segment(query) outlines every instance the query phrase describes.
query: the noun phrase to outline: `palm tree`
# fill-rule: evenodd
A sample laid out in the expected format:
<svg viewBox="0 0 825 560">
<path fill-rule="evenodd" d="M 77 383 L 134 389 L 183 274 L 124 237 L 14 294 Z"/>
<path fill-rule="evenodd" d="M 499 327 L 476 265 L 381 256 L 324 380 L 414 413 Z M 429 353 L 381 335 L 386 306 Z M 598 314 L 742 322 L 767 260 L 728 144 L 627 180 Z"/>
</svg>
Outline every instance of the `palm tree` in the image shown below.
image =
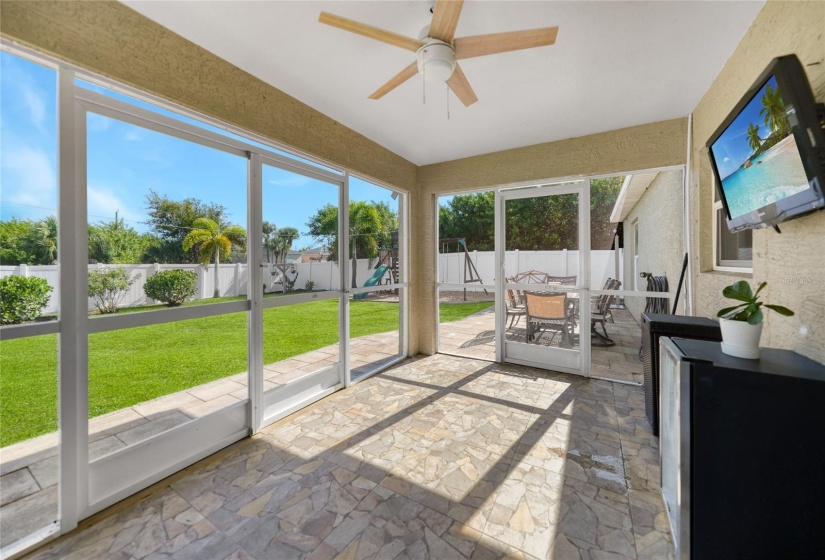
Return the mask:
<svg viewBox="0 0 825 560">
<path fill-rule="evenodd" d="M 188 251 L 199 243 L 199 261 L 204 267 L 208 267 L 213 258 L 215 263 L 214 284 L 214 290 L 213 297 L 217 299 L 220 295 L 219 276 L 219 269 L 220 259 L 228 257 L 233 245 L 245 249 L 246 241 L 246 233 L 244 229 L 238 226 L 230 226 L 223 229 L 218 223 L 208 218 L 202 217 L 196 219 L 193 223 L 194 229 L 187 234 L 183 241 L 183 250 Z"/>
<path fill-rule="evenodd" d="M 352 263 L 352 287 L 356 289 L 357 261 L 358 255 L 369 258 L 374 258 L 378 256 L 379 239 L 383 232 L 389 231 L 392 225 L 383 223 L 382 214 L 375 203 L 363 201 L 350 201 L 349 210 L 349 231 L 351 247 L 350 252 Z M 338 229 L 339 219 L 337 206 L 328 204 L 321 208 L 317 212 L 307 223 L 309 234 L 318 240 L 325 239 L 329 245 L 331 254 L 330 259 L 334 261 L 338 261 Z"/>
<path fill-rule="evenodd" d="M 378 210 L 374 204 L 363 201 L 351 201 L 349 208 L 349 231 L 351 247 L 352 277 L 352 288 L 357 288 L 357 253 L 359 247 L 367 258 L 374 258 L 378 253 L 378 242 L 376 236 L 381 233 L 383 224 Z"/>
<path fill-rule="evenodd" d="M 761 101 L 763 106 L 759 113 L 764 116 L 765 123 L 770 129 L 772 134 L 779 132 L 783 133 L 791 128 L 785 112 L 784 103 L 778 89 L 773 89 L 771 85 L 767 85 Z"/>
<path fill-rule="evenodd" d="M 750 123 L 748 127 L 747 134 L 747 140 L 751 149 L 755 152 L 760 148 L 762 141 L 759 135 L 759 126 L 752 123 Z"/>
<path fill-rule="evenodd" d="M 276 234 L 277 230 L 276 225 L 268 221 L 264 221 L 262 225 L 263 239 L 263 247 L 266 253 L 266 257 L 267 263 L 272 263 L 274 255 L 276 242 L 274 235 Z"/>
<path fill-rule="evenodd" d="M 275 253 L 277 262 L 285 263 L 287 259 L 288 253 L 291 248 L 292 244 L 300 235 L 297 229 L 293 227 L 285 227 L 277 230 L 275 237 Z"/>
<path fill-rule="evenodd" d="M 57 221 L 55 216 L 48 216 L 37 223 L 35 230 L 35 241 L 36 251 L 40 260 L 46 264 L 55 264 L 57 256 Z"/>
</svg>

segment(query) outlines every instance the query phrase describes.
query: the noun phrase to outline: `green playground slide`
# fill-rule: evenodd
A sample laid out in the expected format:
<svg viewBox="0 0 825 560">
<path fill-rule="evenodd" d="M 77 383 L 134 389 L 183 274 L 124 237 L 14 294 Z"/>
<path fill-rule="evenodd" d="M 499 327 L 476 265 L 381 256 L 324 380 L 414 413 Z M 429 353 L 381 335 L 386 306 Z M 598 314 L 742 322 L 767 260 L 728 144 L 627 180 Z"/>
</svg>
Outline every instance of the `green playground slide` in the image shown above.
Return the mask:
<svg viewBox="0 0 825 560">
<path fill-rule="evenodd" d="M 366 281 L 363 287 L 369 287 L 377 285 L 388 271 L 389 267 L 385 265 L 382 265 L 375 269 L 373 276 Z M 364 293 L 354 295 L 354 299 L 365 299 L 368 294 Z"/>
</svg>

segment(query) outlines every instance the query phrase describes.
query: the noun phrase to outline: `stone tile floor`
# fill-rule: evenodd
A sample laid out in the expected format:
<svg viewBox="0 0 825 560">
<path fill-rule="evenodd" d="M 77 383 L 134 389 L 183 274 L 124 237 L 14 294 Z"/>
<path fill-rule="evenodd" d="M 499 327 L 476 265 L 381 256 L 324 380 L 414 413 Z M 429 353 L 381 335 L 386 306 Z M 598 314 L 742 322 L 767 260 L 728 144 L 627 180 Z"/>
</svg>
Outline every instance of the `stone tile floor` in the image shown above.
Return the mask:
<svg viewBox="0 0 825 560">
<path fill-rule="evenodd" d="M 596 337 L 592 349 L 592 374 L 599 377 L 642 384 L 643 378 L 642 362 L 637 354 L 641 343 L 641 328 L 628 309 L 612 309 L 613 322 L 606 325 L 608 336 L 617 344 L 609 347 L 598 347 Z M 441 324 L 439 328 L 439 351 L 444 353 L 495 361 L 495 317 L 493 306 L 456 322 Z M 525 342 L 524 317 L 512 327 L 507 330 L 507 340 L 517 342 Z M 561 336 L 544 333 L 538 343 L 550 346 L 558 346 L 561 340 Z"/>
<path fill-rule="evenodd" d="M 644 417 L 642 390 L 638 387 L 471 359 L 438 355 L 407 361 L 346 390 L 337 393 L 204 460 L 82 524 L 78 530 L 33 553 L 30 558 L 262 559 L 509 558 L 608 559 L 673 557 L 660 493 L 657 443 Z"/>
<path fill-rule="evenodd" d="M 0 543 L 3 547 L 52 522 L 57 513 L 58 452 L 56 432 L 8 446 L 0 451 Z M 90 460 L 95 459 L 246 398 L 248 394 L 246 373 L 241 373 L 91 419 L 89 423 L 90 435 Z M 350 344 L 352 376 L 356 379 L 379 368 L 397 357 L 399 352 L 398 331 L 354 338 Z M 338 361 L 338 346 L 334 345 L 264 366 L 264 391 L 269 390 L 288 383 Z"/>
</svg>

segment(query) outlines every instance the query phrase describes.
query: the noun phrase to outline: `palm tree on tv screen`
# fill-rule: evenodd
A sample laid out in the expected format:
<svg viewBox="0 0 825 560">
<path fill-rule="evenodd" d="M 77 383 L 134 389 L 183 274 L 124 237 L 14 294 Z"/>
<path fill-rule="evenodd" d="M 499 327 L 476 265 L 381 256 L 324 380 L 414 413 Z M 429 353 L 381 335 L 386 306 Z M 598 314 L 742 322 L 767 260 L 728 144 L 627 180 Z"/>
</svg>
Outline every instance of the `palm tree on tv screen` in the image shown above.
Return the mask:
<svg viewBox="0 0 825 560">
<path fill-rule="evenodd" d="M 750 123 L 748 127 L 747 134 L 747 140 L 749 145 L 751 149 L 755 152 L 761 147 L 762 140 L 759 135 L 759 126 L 755 124 Z"/>
<path fill-rule="evenodd" d="M 765 87 L 765 93 L 762 98 L 762 108 L 759 113 L 764 116 L 765 122 L 773 134 L 779 133 L 783 134 L 789 130 L 790 126 L 786 116 L 784 103 L 778 89 L 773 89 L 770 84 Z"/>
</svg>

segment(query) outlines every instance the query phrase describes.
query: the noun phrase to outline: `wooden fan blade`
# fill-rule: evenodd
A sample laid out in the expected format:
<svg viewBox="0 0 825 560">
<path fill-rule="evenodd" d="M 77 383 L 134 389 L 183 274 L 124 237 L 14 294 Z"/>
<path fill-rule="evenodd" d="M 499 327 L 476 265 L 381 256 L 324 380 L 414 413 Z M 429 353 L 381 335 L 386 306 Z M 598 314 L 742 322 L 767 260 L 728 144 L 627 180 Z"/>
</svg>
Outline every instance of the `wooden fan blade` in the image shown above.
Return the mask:
<svg viewBox="0 0 825 560">
<path fill-rule="evenodd" d="M 418 73 L 418 69 L 417 62 L 411 64 L 369 96 L 369 99 L 379 99 Z"/>
<path fill-rule="evenodd" d="M 392 45 L 414 52 L 415 52 L 421 47 L 423 43 L 417 40 L 398 34 L 326 12 L 321 12 L 319 18 L 319 22 L 325 24 Z"/>
<path fill-rule="evenodd" d="M 464 0 L 436 0 L 434 8 L 434 15 L 429 29 L 428 36 L 451 44 L 454 37 Z"/>
<path fill-rule="evenodd" d="M 457 60 L 480 56 L 550 45 L 555 43 L 559 27 L 550 27 L 537 29 L 457 38 L 454 42 L 456 58 Z"/>
<path fill-rule="evenodd" d="M 446 82 L 448 86 L 465 106 L 468 106 L 478 101 L 478 98 L 470 85 L 460 66 L 456 64 L 455 70 L 450 78 Z"/>
</svg>

